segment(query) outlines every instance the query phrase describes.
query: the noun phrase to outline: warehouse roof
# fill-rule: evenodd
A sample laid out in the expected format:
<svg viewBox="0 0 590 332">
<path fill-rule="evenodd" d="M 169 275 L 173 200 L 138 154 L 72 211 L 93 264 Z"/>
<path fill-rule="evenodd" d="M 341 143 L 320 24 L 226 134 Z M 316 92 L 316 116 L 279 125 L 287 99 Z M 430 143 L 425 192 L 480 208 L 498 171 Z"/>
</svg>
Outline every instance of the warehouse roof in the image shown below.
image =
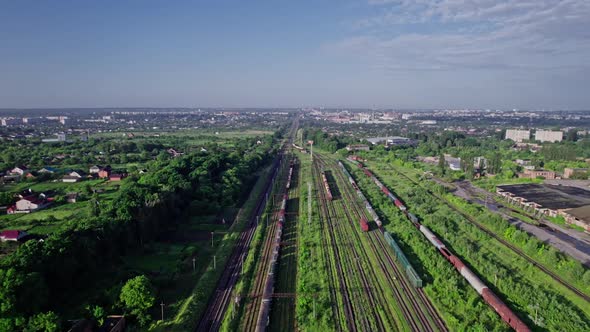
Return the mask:
<svg viewBox="0 0 590 332">
<path fill-rule="evenodd" d="M 584 206 L 572 209 L 566 211 L 566 213 L 576 218 L 577 219 L 582 221 L 587 224 L 590 224 L 590 205 L 585 205 L 587 206 Z"/>
<path fill-rule="evenodd" d="M 515 185 L 506 185 L 498 186 L 498 188 L 510 193 L 517 197 L 521 197 L 530 202 L 534 202 L 541 205 L 544 208 L 555 210 L 579 208 L 590 204 L 590 191 L 577 187 L 557 185 L 539 184 L 519 184 Z"/>
</svg>

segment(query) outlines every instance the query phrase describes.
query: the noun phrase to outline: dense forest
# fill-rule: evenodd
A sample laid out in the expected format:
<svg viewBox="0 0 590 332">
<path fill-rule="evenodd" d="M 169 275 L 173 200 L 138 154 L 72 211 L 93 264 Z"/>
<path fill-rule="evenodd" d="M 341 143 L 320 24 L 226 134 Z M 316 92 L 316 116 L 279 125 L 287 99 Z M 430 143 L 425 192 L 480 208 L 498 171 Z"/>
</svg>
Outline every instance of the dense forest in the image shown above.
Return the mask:
<svg viewBox="0 0 590 332">
<path fill-rule="evenodd" d="M 133 294 L 134 290 L 143 287 L 142 280 L 133 281 L 136 285 L 125 285 L 122 293 L 120 288 L 99 290 L 103 278 L 110 273 L 126 253 L 139 250 L 156 239 L 165 231 L 177 227 L 182 213 L 190 206 L 192 210 L 203 214 L 214 213 L 226 207 L 233 206 L 242 199 L 255 179 L 256 171 L 269 162 L 276 153 L 271 136 L 266 136 L 261 142 L 256 139 L 237 139 L 231 148 L 218 147 L 205 152 L 193 152 L 177 158 L 163 157 L 150 161 L 147 165 L 148 173 L 136 174 L 124 180 L 115 199 L 110 202 L 90 200 L 87 211 L 82 211 L 64 227 L 41 241 L 32 240 L 22 244 L 14 253 L 0 260 L 0 331 L 59 329 L 68 317 L 63 317 L 64 306 L 89 307 L 89 316 L 98 307 L 108 310 L 116 309 L 133 313 L 136 308 L 129 304 L 125 294 Z M 161 148 L 158 143 L 144 142 L 139 145 L 134 143 L 124 143 L 93 147 L 93 151 L 124 151 L 142 153 Z M 29 163 L 42 164 L 34 159 L 44 157 L 46 153 L 27 155 L 16 147 L 1 154 L 5 163 L 14 163 L 29 157 Z M 75 150 L 75 154 L 85 154 L 73 145 L 60 148 Z M 89 162 L 94 159 L 85 160 L 82 156 L 80 161 Z M 87 290 L 94 285 L 97 289 Z"/>
</svg>

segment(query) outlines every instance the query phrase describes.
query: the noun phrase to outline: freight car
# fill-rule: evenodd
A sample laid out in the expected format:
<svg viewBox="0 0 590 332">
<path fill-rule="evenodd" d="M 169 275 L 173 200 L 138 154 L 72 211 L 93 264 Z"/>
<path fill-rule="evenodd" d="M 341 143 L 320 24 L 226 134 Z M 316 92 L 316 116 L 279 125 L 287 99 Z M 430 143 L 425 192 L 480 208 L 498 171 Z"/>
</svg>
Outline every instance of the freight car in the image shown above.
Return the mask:
<svg viewBox="0 0 590 332">
<path fill-rule="evenodd" d="M 518 332 L 530 332 L 530 330 L 524 322 L 504 303 L 456 256 L 426 227 L 420 224 L 416 216 L 408 212 L 404 204 L 397 198 L 392 201 L 397 207 L 405 213 L 408 218 L 424 235 L 428 240 L 459 272 L 468 282 L 500 316 L 511 327 Z M 369 174 L 375 184 L 383 191 L 383 184 L 365 168 L 363 168 L 364 174 Z"/>
<path fill-rule="evenodd" d="M 284 223 L 285 221 L 286 210 L 286 206 L 288 198 L 288 194 L 284 194 L 281 204 L 279 212 L 279 217 L 278 221 L 281 223 Z"/>
<path fill-rule="evenodd" d="M 357 194 L 364 204 L 371 217 L 377 226 L 379 227 L 383 226 L 381 221 L 366 198 L 363 194 L 354 180 L 346 169 L 343 163 L 339 161 L 338 163 L 344 174 L 348 176 L 349 182 L 351 183 Z"/>
<path fill-rule="evenodd" d="M 321 174 L 323 183 L 326 191 L 326 195 L 327 199 L 331 201 L 333 198 L 328 181 L 324 171 L 322 169 Z"/>
<path fill-rule="evenodd" d="M 409 262 L 401 249 L 397 244 L 391 235 L 391 234 L 386 231 L 385 230 L 384 235 L 386 241 L 393 249 L 398 260 L 404 268 L 405 272 L 413 286 L 417 288 L 422 287 L 423 283 L 421 278 L 418 275 L 412 266 Z"/>
<path fill-rule="evenodd" d="M 362 231 L 364 232 L 368 232 L 369 230 L 369 226 L 367 222 L 366 218 L 362 217 L 360 220 L 360 226 Z"/>
<path fill-rule="evenodd" d="M 468 282 L 501 317 L 506 322 L 517 332 L 529 332 L 530 330 L 506 304 L 501 301 L 467 266 L 456 256 L 449 251 L 446 247 L 427 227 L 420 225 L 420 230 L 427 238 L 441 253 L 459 272 Z"/>
<path fill-rule="evenodd" d="M 272 254 L 270 259 L 270 263 L 263 291 L 262 298 L 256 325 L 256 332 L 264 332 L 269 323 L 270 312 L 272 303 L 272 297 L 274 290 L 275 274 L 279 258 L 280 245 L 283 232 L 282 232 L 285 219 L 288 197 L 287 193 L 290 185 L 293 169 L 293 162 L 291 162 L 288 178 L 285 186 L 286 192 L 283 196 L 280 207 L 278 220 L 274 234 L 274 237 L 272 245 Z"/>
</svg>

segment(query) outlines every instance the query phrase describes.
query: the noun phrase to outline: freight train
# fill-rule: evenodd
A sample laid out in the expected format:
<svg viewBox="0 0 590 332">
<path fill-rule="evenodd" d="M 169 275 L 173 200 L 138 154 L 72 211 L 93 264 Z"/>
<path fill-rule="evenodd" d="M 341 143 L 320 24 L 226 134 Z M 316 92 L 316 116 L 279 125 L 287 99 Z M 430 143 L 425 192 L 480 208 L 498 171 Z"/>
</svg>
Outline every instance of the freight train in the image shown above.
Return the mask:
<svg viewBox="0 0 590 332">
<path fill-rule="evenodd" d="M 273 236 L 272 249 L 269 268 L 267 274 L 262 296 L 262 300 L 259 312 L 256 328 L 257 332 L 264 332 L 269 322 L 271 303 L 272 305 L 272 296 L 274 292 L 275 272 L 278 264 L 280 247 L 285 220 L 288 197 L 288 190 L 289 190 L 292 177 L 294 165 L 293 161 L 291 161 L 286 185 L 285 186 L 285 193 L 281 202 L 278 221 Z"/>
<path fill-rule="evenodd" d="M 436 237 L 427 227 L 421 224 L 416 216 L 408 211 L 404 204 L 387 189 L 369 170 L 360 163 L 356 162 L 366 175 L 372 179 L 373 181 L 381 190 L 406 216 L 415 227 L 419 229 L 428 240 L 459 272 L 477 292 L 500 316 L 508 325 L 518 332 L 531 332 L 525 323 L 521 321 L 519 317 L 492 291 L 475 274 Z"/>
<path fill-rule="evenodd" d="M 348 172 L 343 164 L 339 160 L 338 164 L 344 173 L 355 190 L 357 194 L 365 206 L 369 214 L 377 226 L 379 227 L 383 226 L 380 219 L 374 210 L 371 205 L 361 191 L 354 180 Z M 367 221 L 363 217 L 360 221 L 361 230 L 367 232 L 369 229 Z"/>
</svg>

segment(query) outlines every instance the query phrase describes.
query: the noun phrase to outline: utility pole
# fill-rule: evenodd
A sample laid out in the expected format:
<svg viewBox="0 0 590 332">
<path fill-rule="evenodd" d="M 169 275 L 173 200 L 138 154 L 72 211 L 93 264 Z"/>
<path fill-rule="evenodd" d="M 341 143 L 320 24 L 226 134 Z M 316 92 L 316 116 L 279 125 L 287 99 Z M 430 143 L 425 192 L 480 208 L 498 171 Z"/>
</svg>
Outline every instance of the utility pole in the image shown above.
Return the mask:
<svg viewBox="0 0 590 332">
<path fill-rule="evenodd" d="M 311 184 L 312 183 L 308 182 L 308 225 L 312 224 L 311 223 L 312 215 L 312 208 L 311 210 L 312 205 L 311 201 L 312 197 L 312 189 Z"/>
<path fill-rule="evenodd" d="M 197 272 L 196 271 L 196 258 L 193 257 L 192 261 L 193 265 L 193 273 Z"/>
<path fill-rule="evenodd" d="M 160 305 L 161 305 L 161 320 L 163 323 L 164 319 L 164 302 L 162 301 Z"/>
</svg>

